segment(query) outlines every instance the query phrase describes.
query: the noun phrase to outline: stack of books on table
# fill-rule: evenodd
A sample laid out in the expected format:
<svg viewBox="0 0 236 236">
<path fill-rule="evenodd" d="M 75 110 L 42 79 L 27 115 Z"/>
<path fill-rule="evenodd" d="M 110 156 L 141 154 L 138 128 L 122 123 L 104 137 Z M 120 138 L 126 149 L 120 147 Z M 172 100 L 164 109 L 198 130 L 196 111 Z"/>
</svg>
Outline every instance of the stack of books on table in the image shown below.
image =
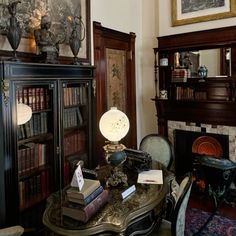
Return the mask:
<svg viewBox="0 0 236 236">
<path fill-rule="evenodd" d="M 63 205 L 62 208 L 62 214 L 69 217 L 79 221 L 86 222 L 102 208 L 108 200 L 108 191 L 103 189 L 103 188 L 98 180 L 86 179 L 84 179 L 84 184 L 80 192 L 78 187 L 69 187 L 66 191 L 66 200 Z"/>
</svg>

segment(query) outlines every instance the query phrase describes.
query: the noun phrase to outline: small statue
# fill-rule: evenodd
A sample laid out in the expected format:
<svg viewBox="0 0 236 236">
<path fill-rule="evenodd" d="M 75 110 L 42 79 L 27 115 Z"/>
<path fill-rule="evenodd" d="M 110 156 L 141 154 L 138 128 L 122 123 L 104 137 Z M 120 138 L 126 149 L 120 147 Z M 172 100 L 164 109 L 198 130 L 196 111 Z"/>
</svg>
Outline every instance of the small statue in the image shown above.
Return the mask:
<svg viewBox="0 0 236 236">
<path fill-rule="evenodd" d="M 0 5 L 8 9 L 9 15 L 10 13 L 9 24 L 7 28 L 7 38 L 13 50 L 13 58 L 12 58 L 9 60 L 17 61 L 16 50 L 18 47 L 21 40 L 21 34 L 22 34 L 19 22 L 17 21 L 16 14 L 16 8 L 18 3 L 21 3 L 21 1 L 14 1 L 14 2 L 7 4 L 9 5 L 2 4 Z"/>
<path fill-rule="evenodd" d="M 43 15 L 41 19 L 41 28 L 34 31 L 34 34 L 37 48 L 39 52 L 39 54 L 42 58 L 42 60 L 46 63 L 58 63 L 59 49 L 59 42 L 56 42 L 56 39 L 53 33 L 50 31 L 49 30 L 51 26 L 51 20 L 50 16 L 46 15 Z"/>
<path fill-rule="evenodd" d="M 74 64 L 79 64 L 79 60 L 77 56 L 81 47 L 81 42 L 84 40 L 85 36 L 85 28 L 83 23 L 81 17 L 75 17 L 74 19 L 72 31 L 69 41 L 69 43 L 71 50 L 74 56 L 73 63 Z"/>
<path fill-rule="evenodd" d="M 189 52 L 183 52 L 185 53 L 181 53 L 181 55 L 179 59 L 180 61 L 180 63 L 183 68 L 190 69 L 192 66 L 192 61 L 191 61 Z"/>
<path fill-rule="evenodd" d="M 199 67 L 198 70 L 198 75 L 200 78 L 199 82 L 205 82 L 205 80 L 208 74 L 208 70 L 206 66 L 204 65 L 203 65 Z"/>
</svg>

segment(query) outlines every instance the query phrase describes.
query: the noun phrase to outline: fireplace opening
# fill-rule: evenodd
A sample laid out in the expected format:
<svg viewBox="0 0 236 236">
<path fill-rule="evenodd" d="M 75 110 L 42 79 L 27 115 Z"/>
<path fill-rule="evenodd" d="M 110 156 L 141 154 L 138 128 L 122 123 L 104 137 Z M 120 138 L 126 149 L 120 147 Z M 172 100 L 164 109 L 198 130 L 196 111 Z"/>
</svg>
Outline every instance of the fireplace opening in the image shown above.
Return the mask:
<svg viewBox="0 0 236 236">
<path fill-rule="evenodd" d="M 221 144 L 215 137 L 203 135 L 197 138 L 193 141 L 192 148 L 192 169 L 194 181 L 193 189 L 197 191 L 203 192 L 208 191 L 207 188 L 208 182 L 206 179 L 209 174 L 214 175 L 213 179 L 215 178 L 219 179 L 219 172 L 218 174 L 213 171 L 213 173 L 211 168 L 203 168 L 202 162 L 205 158 L 206 157 L 211 158 L 215 158 L 219 160 L 222 158 L 223 154 L 223 149 Z M 214 186 L 217 188 L 217 182 Z M 209 178 L 211 176 L 208 176 L 208 180 Z"/>
<path fill-rule="evenodd" d="M 207 133 L 203 132 L 196 132 L 176 129 L 174 132 L 175 162 L 175 167 L 176 175 L 177 179 L 181 178 L 186 172 L 191 171 L 193 172 L 194 180 L 193 191 L 211 194 L 214 195 L 215 202 L 224 194 L 228 184 L 226 186 L 225 178 L 221 177 L 227 173 L 232 173 L 236 166 L 232 167 L 232 168 L 226 165 L 236 164 L 229 160 L 229 135 Z M 236 179 L 232 177 L 230 183 L 233 179 L 235 184 Z"/>
<path fill-rule="evenodd" d="M 175 170 L 177 178 L 181 178 L 186 172 L 193 170 L 194 158 L 196 154 L 212 156 L 212 157 L 229 159 L 229 139 L 228 135 L 199 132 L 189 131 L 176 129 L 174 132 L 174 136 L 175 158 Z"/>
</svg>

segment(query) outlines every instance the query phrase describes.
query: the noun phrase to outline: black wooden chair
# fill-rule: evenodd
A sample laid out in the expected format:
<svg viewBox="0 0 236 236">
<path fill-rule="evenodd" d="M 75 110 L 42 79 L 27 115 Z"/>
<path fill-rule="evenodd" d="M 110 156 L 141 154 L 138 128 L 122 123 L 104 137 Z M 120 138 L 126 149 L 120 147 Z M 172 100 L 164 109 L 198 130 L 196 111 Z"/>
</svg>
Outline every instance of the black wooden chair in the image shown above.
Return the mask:
<svg viewBox="0 0 236 236">
<path fill-rule="evenodd" d="M 157 161 L 161 163 L 167 170 L 171 169 L 174 158 L 174 152 L 172 143 L 165 136 L 154 133 L 144 136 L 140 143 L 139 148 L 139 150 L 145 151 L 151 155 L 152 159 Z M 178 184 L 175 179 L 175 175 L 173 172 L 172 175 L 169 175 L 169 192 L 167 198 L 167 205 L 165 213 L 165 219 L 169 220 L 174 208 L 175 204 L 175 194 L 178 190 Z"/>
<path fill-rule="evenodd" d="M 5 228 L 0 229 L 0 236 L 19 236 L 23 234 L 24 232 L 24 228 L 19 225 L 15 225 L 17 226 L 13 226 Z"/>
<path fill-rule="evenodd" d="M 174 156 L 173 146 L 172 145 L 170 141 L 165 137 L 161 135 L 152 133 L 154 134 L 149 134 L 142 139 L 139 146 L 139 149 L 148 153 L 152 156 L 152 159 L 157 161 L 163 164 L 168 170 L 170 169 L 173 162 Z"/>
<path fill-rule="evenodd" d="M 169 235 L 176 236 L 184 236 L 185 224 L 185 215 L 188 202 L 191 190 L 192 184 L 192 173 L 188 172 L 184 177 L 179 187 L 179 190 L 177 194 L 177 199 L 173 214 L 171 218 L 171 222 L 163 219 L 161 225 L 155 229 L 154 230 L 151 234 L 148 235 L 153 236 L 171 236 Z"/>
</svg>

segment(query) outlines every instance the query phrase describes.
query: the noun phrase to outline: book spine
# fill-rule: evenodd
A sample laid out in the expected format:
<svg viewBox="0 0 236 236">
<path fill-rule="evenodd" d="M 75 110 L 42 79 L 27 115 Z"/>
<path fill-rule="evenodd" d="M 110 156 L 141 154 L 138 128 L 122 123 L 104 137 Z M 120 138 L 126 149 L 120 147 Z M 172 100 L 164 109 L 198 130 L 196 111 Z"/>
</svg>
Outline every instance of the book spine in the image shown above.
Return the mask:
<svg viewBox="0 0 236 236">
<path fill-rule="evenodd" d="M 108 200 L 108 191 L 106 190 L 102 190 L 104 191 L 100 194 L 91 202 L 83 208 L 85 219 L 84 217 L 84 222 L 86 222 L 96 213 L 103 207 Z"/>
<path fill-rule="evenodd" d="M 103 187 L 101 186 L 99 186 L 96 190 L 87 197 L 84 199 L 85 206 L 86 205 L 90 203 L 90 202 L 96 198 L 99 194 L 103 192 Z"/>
<path fill-rule="evenodd" d="M 75 197 L 68 195 L 67 196 L 69 201 L 75 203 L 81 204 L 82 205 L 86 205 L 88 204 L 93 200 L 103 191 L 103 187 L 101 186 L 98 187 L 98 188 L 87 197 L 83 200 L 84 199 L 79 199 L 74 196 Z"/>
</svg>

